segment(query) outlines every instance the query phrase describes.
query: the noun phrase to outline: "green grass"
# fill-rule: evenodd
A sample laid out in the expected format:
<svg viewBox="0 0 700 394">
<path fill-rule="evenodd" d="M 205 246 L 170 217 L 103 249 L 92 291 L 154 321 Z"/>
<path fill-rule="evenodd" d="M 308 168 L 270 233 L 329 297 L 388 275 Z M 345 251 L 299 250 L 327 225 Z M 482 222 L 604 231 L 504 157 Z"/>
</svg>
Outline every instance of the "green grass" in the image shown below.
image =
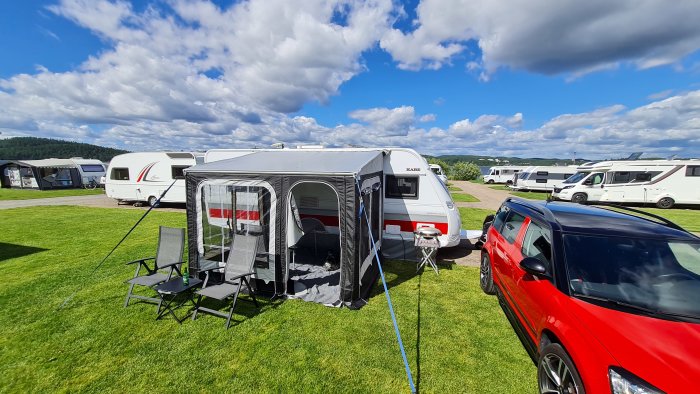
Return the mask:
<svg viewBox="0 0 700 394">
<path fill-rule="evenodd" d="M 184 213 L 153 211 L 94 276 L 89 273 L 141 215 L 141 211 L 60 206 L 3 210 L 0 226 L 0 266 L 5 280 L 0 289 L 0 347 L 2 354 L 0 392 L 184 392 L 193 391 L 260 392 L 409 392 L 385 299 L 377 287 L 367 306 L 359 310 L 336 309 L 297 300 L 266 302 L 259 313 L 247 306 L 239 310 L 249 316 L 236 315 L 239 324 L 226 331 L 223 320 L 209 315 L 179 325 L 171 319 L 155 321 L 155 306 L 136 303 L 126 308 L 122 306 L 127 287 L 123 282 L 134 274 L 123 262 L 154 254 L 158 224 L 185 227 Z M 479 290 L 479 269 L 456 266 L 442 269 L 439 276 L 428 273 L 415 277 L 415 265 L 389 261 L 385 268 L 409 362 L 422 393 L 470 392 L 475 393 L 536 392 L 535 369 L 495 300 Z M 57 308 L 82 282 L 84 287 L 64 310 Z M 481 210 L 464 210 L 480 225 L 483 217 L 475 217 Z M 51 226 L 46 225 L 45 217 L 51 217 Z"/>
<path fill-rule="evenodd" d="M 483 177 L 484 176 L 481 176 L 477 178 L 472 180 L 469 180 L 469 182 L 477 184 L 484 184 Z"/>
<path fill-rule="evenodd" d="M 458 202 L 479 202 L 480 200 L 473 196 L 469 194 L 465 193 L 451 193 L 451 194 L 453 201 Z"/>
<path fill-rule="evenodd" d="M 463 229 L 469 229 L 473 230 L 482 228 L 483 221 L 486 216 L 490 214 L 495 214 L 495 211 L 490 210 L 486 209 L 476 208 L 471 208 L 459 207 L 459 210 Z"/>
<path fill-rule="evenodd" d="M 448 190 L 450 191 L 454 191 L 461 192 L 462 190 L 462 189 L 456 186 L 448 186 Z"/>
<path fill-rule="evenodd" d="M 496 190 L 511 191 L 512 189 L 505 185 L 490 185 L 489 188 Z"/>
<path fill-rule="evenodd" d="M 684 209 L 665 209 L 632 207 L 634 208 L 643 210 L 665 218 L 677 224 L 687 230 L 693 232 L 700 232 L 700 210 Z"/>
<path fill-rule="evenodd" d="M 534 191 L 528 192 L 518 191 L 514 191 L 506 185 L 492 185 L 488 187 L 495 190 L 499 190 L 508 191 L 512 195 L 523 198 L 527 199 L 536 200 L 546 200 L 549 195 L 550 197 L 550 192 L 542 192 Z"/>
<path fill-rule="evenodd" d="M 0 188 L 0 200 L 21 200 L 58 197 L 73 196 L 90 195 L 103 194 L 105 190 L 99 188 L 91 190 L 83 189 L 42 190 L 24 189 L 18 189 Z"/>
</svg>

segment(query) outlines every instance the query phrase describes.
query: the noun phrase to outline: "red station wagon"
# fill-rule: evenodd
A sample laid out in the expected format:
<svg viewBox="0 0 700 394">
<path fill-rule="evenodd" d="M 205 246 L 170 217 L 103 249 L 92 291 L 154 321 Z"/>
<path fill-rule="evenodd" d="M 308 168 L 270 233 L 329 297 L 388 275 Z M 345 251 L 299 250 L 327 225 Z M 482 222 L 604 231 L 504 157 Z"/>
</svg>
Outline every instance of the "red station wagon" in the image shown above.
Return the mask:
<svg viewBox="0 0 700 394">
<path fill-rule="evenodd" d="M 667 220 L 644 212 L 627 208 L 625 213 L 616 209 L 565 203 L 534 202 L 509 197 L 498 211 L 489 230 L 482 250 L 481 287 L 487 294 L 497 294 L 501 306 L 518 336 L 538 368 L 538 387 L 540 393 L 700 393 L 700 239 Z"/>
</svg>

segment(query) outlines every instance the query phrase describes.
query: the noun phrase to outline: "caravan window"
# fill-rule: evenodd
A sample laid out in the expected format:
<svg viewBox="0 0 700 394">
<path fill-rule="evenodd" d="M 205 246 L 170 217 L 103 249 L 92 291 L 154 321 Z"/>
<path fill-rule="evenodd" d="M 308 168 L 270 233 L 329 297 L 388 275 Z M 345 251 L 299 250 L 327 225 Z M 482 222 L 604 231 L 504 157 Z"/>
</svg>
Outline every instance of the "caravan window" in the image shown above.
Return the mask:
<svg viewBox="0 0 700 394">
<path fill-rule="evenodd" d="M 129 180 L 129 169 L 127 168 L 113 168 L 110 175 L 110 179 L 115 180 Z"/>
<path fill-rule="evenodd" d="M 418 199 L 418 187 L 419 177 L 401 177 L 390 175 L 386 175 L 386 189 L 385 196 L 386 198 L 405 199 Z"/>
<path fill-rule="evenodd" d="M 637 173 L 632 181 L 633 182 L 643 182 L 650 181 L 652 177 L 652 174 L 650 173 Z"/>
<path fill-rule="evenodd" d="M 536 183 L 547 183 L 548 181 L 547 179 L 539 178 L 541 179 L 536 179 Z"/>
<path fill-rule="evenodd" d="M 548 176 L 548 171 L 537 171 L 536 175 L 541 176 Z"/>
<path fill-rule="evenodd" d="M 92 164 L 88 165 L 80 165 L 81 168 L 83 172 L 104 172 L 104 168 L 102 165 L 96 164 Z"/>
<path fill-rule="evenodd" d="M 688 165 L 686 168 L 686 176 L 696 176 L 700 177 L 700 166 L 692 166 Z"/>
<path fill-rule="evenodd" d="M 189 167 L 189 166 L 176 165 L 171 167 L 171 175 L 172 179 L 185 179 L 184 170 L 185 169 Z"/>
<path fill-rule="evenodd" d="M 628 183 L 630 180 L 630 173 L 628 172 L 616 172 L 613 174 L 613 178 L 612 183 L 616 184 L 621 183 Z"/>
</svg>

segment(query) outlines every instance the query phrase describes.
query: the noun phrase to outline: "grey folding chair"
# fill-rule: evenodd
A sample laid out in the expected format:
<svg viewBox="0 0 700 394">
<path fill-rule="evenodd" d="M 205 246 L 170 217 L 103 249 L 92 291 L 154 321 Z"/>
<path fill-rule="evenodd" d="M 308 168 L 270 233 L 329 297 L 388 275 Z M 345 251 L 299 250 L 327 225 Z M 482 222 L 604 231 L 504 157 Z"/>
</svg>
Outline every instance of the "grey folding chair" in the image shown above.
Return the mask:
<svg viewBox="0 0 700 394">
<path fill-rule="evenodd" d="M 198 297 L 192 319 L 196 319 L 198 312 L 202 312 L 226 318 L 226 329 L 230 327 L 231 320 L 242 286 L 245 285 L 255 307 L 259 306 L 249 280 L 254 273 L 254 264 L 258 256 L 267 254 L 259 252 L 261 248 L 262 236 L 238 234 L 234 236 L 224 270 L 224 281 L 219 284 L 209 284 L 211 271 L 222 269 L 218 267 L 213 267 L 207 270 L 203 286 L 197 293 Z M 220 301 L 225 301 L 230 298 L 232 299 L 230 310 L 226 313 L 201 306 L 202 297 L 214 298 Z"/>
<path fill-rule="evenodd" d="M 125 282 L 130 284 L 128 293 L 123 307 L 127 307 L 131 298 L 139 299 L 149 302 L 160 304 L 161 300 L 160 298 L 142 296 L 132 293 L 135 286 L 153 287 L 161 283 L 171 279 L 173 272 L 181 276 L 180 266 L 183 262 L 183 258 L 185 238 L 185 229 L 160 226 L 159 231 L 159 238 L 156 256 L 136 260 L 126 263 L 127 265 L 138 264 L 133 278 Z M 152 269 L 146 262 L 154 259 L 154 264 Z M 142 266 L 148 272 L 144 275 L 140 275 Z"/>
</svg>

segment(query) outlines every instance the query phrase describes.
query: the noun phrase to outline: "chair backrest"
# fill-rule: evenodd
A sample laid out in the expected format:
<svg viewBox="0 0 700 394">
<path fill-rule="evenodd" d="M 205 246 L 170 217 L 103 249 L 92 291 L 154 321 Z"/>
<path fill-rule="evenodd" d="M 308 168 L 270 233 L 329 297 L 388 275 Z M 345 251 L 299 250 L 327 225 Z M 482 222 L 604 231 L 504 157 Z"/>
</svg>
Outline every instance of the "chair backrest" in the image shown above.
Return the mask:
<svg viewBox="0 0 700 394">
<path fill-rule="evenodd" d="M 257 235 L 236 234 L 233 239 L 225 267 L 225 280 L 229 280 L 236 276 L 252 272 L 256 256 L 260 247 L 262 237 Z"/>
<path fill-rule="evenodd" d="M 185 238 L 185 228 L 175 228 L 160 226 L 159 231 L 159 239 L 157 252 L 155 261 L 157 269 L 176 262 L 182 262 L 184 250 Z"/>
</svg>

